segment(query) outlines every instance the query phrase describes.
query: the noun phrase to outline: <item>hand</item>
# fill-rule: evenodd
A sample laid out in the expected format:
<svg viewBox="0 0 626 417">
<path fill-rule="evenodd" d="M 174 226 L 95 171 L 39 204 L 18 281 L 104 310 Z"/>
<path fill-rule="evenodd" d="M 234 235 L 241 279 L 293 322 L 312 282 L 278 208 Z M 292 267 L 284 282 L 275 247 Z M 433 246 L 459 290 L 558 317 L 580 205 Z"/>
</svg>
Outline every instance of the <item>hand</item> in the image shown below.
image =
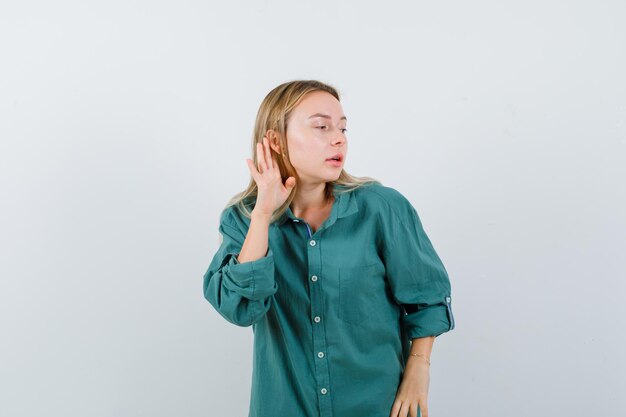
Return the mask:
<svg viewBox="0 0 626 417">
<path fill-rule="evenodd" d="M 390 417 L 406 417 L 408 412 L 410 417 L 418 417 L 418 403 L 421 413 L 421 417 L 428 417 L 428 408 L 427 401 L 429 385 L 429 374 L 430 366 L 426 363 L 409 361 L 405 370 L 402 381 L 396 394 L 396 398 L 393 404 Z"/>
<path fill-rule="evenodd" d="M 263 143 L 257 143 L 257 149 L 258 171 L 251 159 L 246 159 L 250 172 L 258 187 L 258 193 L 256 202 L 253 212 L 271 216 L 275 210 L 281 206 L 286 200 L 296 183 L 295 177 L 289 177 L 283 186 L 280 170 L 272 154 L 267 137 L 263 136 Z"/>
</svg>

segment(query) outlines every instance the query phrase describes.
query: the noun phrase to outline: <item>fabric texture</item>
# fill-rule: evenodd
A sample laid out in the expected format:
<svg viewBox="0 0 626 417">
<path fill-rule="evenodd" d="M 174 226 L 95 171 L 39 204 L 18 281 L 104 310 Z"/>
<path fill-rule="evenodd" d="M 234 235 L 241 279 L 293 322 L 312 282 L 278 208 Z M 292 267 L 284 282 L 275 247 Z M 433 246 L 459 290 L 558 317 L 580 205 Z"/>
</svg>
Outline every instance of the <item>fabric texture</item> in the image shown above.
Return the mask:
<svg viewBox="0 0 626 417">
<path fill-rule="evenodd" d="M 337 185 L 333 191 L 335 198 L 330 215 L 314 234 L 305 221 L 294 216 L 290 208 L 269 227 L 269 248 L 265 257 L 241 264 L 237 260 L 251 221 L 232 206 L 221 212 L 219 229 L 223 239 L 203 277 L 204 296 L 223 318 L 237 326 L 252 327 L 254 334 L 252 381 L 249 417 L 388 417 L 400 382 L 413 338 L 441 335 L 455 327 L 451 306 L 451 287 L 448 274 L 425 231 L 415 208 L 399 191 L 381 184 L 370 184 L 349 191 Z"/>
</svg>

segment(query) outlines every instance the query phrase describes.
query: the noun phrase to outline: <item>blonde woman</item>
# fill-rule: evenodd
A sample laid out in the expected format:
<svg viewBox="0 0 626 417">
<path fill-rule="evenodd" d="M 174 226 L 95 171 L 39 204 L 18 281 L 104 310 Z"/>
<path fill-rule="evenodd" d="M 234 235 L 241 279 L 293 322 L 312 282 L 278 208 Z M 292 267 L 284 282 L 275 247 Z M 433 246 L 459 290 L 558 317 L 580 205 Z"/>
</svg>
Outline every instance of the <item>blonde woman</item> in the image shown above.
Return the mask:
<svg viewBox="0 0 626 417">
<path fill-rule="evenodd" d="M 430 357 L 435 337 L 454 328 L 451 306 L 451 288 L 448 274 L 425 232 L 414 206 L 398 191 L 368 177 L 354 177 L 342 169 L 348 154 L 347 121 L 336 89 L 316 80 L 301 80 L 283 83 L 270 91 L 261 104 L 254 129 L 252 153 L 255 159 L 246 159 L 251 178 L 246 190 L 234 196 L 221 214 L 219 228 L 222 240 L 204 276 L 204 297 L 228 321 L 239 326 L 252 326 L 254 333 L 253 375 L 249 417 L 376 417 L 419 416 L 427 417 Z"/>
</svg>

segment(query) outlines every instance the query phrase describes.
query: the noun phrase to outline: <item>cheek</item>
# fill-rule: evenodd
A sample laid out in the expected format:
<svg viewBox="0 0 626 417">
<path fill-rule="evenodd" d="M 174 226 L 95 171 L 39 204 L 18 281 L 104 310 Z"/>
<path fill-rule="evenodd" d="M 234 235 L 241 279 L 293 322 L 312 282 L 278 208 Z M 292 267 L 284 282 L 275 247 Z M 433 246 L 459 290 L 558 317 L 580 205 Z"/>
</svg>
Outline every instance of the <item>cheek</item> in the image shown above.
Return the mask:
<svg viewBox="0 0 626 417">
<path fill-rule="evenodd" d="M 321 130 L 316 131 L 308 130 L 288 129 L 287 136 L 287 144 L 289 148 L 290 160 L 292 166 L 298 170 L 304 172 L 317 172 L 325 163 L 325 155 L 329 154 L 328 145 L 328 139 Z"/>
<path fill-rule="evenodd" d="M 323 141 L 313 135 L 305 136 L 304 134 L 299 136 L 293 136 L 288 139 L 290 158 L 294 166 L 308 166 L 319 165 L 320 158 L 323 158 L 325 146 Z"/>
<path fill-rule="evenodd" d="M 325 163 L 324 158 L 324 154 L 314 146 L 310 146 L 308 147 L 296 147 L 296 149 L 290 149 L 290 159 L 291 165 L 301 173 L 312 174 L 318 173 Z"/>
<path fill-rule="evenodd" d="M 310 150 L 303 149 L 299 149 L 291 150 L 290 148 L 290 156 L 291 164 L 295 167 L 301 169 L 306 169 L 315 165 L 316 163 L 316 159 L 314 155 Z"/>
</svg>

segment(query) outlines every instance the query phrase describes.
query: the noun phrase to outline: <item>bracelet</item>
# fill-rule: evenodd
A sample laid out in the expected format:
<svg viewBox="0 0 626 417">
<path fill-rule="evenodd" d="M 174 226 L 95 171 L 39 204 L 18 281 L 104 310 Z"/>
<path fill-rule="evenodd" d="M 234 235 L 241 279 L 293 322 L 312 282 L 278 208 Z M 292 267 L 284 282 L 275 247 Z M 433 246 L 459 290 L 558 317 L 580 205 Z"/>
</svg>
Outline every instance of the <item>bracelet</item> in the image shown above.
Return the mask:
<svg viewBox="0 0 626 417">
<path fill-rule="evenodd" d="M 423 357 L 430 366 L 430 361 L 423 355 L 421 354 L 411 353 L 410 356 L 419 356 Z"/>
</svg>

